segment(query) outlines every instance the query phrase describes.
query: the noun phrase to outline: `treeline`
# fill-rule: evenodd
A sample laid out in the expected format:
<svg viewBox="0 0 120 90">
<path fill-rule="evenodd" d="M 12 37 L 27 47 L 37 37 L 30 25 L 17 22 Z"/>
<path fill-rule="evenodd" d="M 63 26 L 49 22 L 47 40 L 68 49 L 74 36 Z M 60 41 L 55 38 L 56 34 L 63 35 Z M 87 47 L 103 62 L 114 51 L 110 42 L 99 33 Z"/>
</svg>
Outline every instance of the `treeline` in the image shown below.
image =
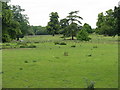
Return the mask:
<svg viewBox="0 0 120 90">
<path fill-rule="evenodd" d="M 54 36 L 56 34 L 63 34 L 63 38 L 70 37 L 71 37 L 72 40 L 74 40 L 74 37 L 78 37 L 76 38 L 80 40 L 84 40 L 87 41 L 91 39 L 88 37 L 88 33 L 93 33 L 93 30 L 90 25 L 86 23 L 82 26 L 81 20 L 83 20 L 83 19 L 82 17 L 77 15 L 79 11 L 73 11 L 71 12 L 70 12 L 68 16 L 65 17 L 67 18 L 64 18 L 59 21 L 59 16 L 57 12 L 52 12 L 50 15 L 50 21 L 49 21 L 47 26 L 46 27 L 47 31 Z"/>
<path fill-rule="evenodd" d="M 48 33 L 46 29 L 46 27 L 38 26 L 30 26 L 29 23 L 27 15 L 21 13 L 25 11 L 25 10 L 20 7 L 22 6 L 16 5 L 8 5 L 8 3 L 7 2 L 0 2 L 1 3 L 2 3 L 2 18 L 1 16 L 2 20 L 2 42 L 10 42 L 12 40 L 19 40 L 19 38 L 23 38 L 26 35 L 47 35 Z"/>
<path fill-rule="evenodd" d="M 120 31 L 119 33 L 120 27 L 120 7 L 115 7 L 114 10 L 110 9 L 111 10 L 107 10 L 104 14 L 103 12 L 98 14 L 98 20 L 96 24 L 97 28 L 96 29 L 96 33 L 101 35 L 110 36 L 120 35 Z"/>
<path fill-rule="evenodd" d="M 116 7 L 115 5 L 114 10 L 110 9 L 108 10 L 104 13 L 102 12 L 98 14 L 98 21 L 97 19 L 96 26 L 98 26 L 94 29 L 92 29 L 90 25 L 86 23 L 82 26 L 81 23 L 82 25 L 81 20 L 84 19 L 76 14 L 80 11 L 74 11 L 69 13 L 69 14 L 66 18 L 62 19 L 59 22 L 59 16 L 57 12 L 52 12 L 50 15 L 50 21 L 48 23 L 47 27 L 46 27 L 48 32 L 54 36 L 56 34 L 63 34 L 64 37 L 72 37 L 72 41 L 74 38 L 75 37 L 80 40 L 85 40 L 87 41 L 91 39 L 88 36 L 89 33 L 95 33 L 100 35 L 109 36 L 113 36 L 120 35 L 120 7 Z"/>
<path fill-rule="evenodd" d="M 106 11 L 106 13 L 102 13 L 104 12 L 98 14 L 98 19 L 96 25 L 97 26 L 94 30 L 89 24 L 85 23 L 83 26 L 81 22 L 83 19 L 82 17 L 78 15 L 79 11 L 73 11 L 69 13 L 66 17 L 60 20 L 59 21 L 59 16 L 57 12 L 51 12 L 49 18 L 50 16 L 50 19 L 47 25 L 48 26 L 42 27 L 44 26 L 30 26 L 29 23 L 27 15 L 21 13 L 25 11 L 26 10 L 22 9 L 19 5 L 8 5 L 7 2 L 2 2 L 2 15 L 0 12 L 0 18 L 2 18 L 2 42 L 9 42 L 12 40 L 19 40 L 19 38 L 23 38 L 26 35 L 53 35 L 53 36 L 57 34 L 63 34 L 63 38 L 65 39 L 67 37 L 71 37 L 71 38 L 73 41 L 75 36 L 78 40 L 90 41 L 89 40 L 91 39 L 87 36 L 91 33 L 94 33 L 107 36 L 111 36 L 120 35 L 120 31 L 119 33 L 120 27 L 120 7 L 115 7 L 114 10 L 110 9 L 111 10 Z"/>
<path fill-rule="evenodd" d="M 22 8 L 18 5 L 14 6 L 16 5 L 9 6 L 11 5 L 9 5 L 5 2 L 2 2 L 2 41 L 4 42 L 8 42 L 14 39 L 20 40 L 18 39 L 24 37 L 24 35 L 26 35 L 29 31 L 28 27 L 29 29 L 29 26 L 28 17 L 25 15 L 21 13 L 25 10 L 24 9 L 20 9 Z"/>
</svg>

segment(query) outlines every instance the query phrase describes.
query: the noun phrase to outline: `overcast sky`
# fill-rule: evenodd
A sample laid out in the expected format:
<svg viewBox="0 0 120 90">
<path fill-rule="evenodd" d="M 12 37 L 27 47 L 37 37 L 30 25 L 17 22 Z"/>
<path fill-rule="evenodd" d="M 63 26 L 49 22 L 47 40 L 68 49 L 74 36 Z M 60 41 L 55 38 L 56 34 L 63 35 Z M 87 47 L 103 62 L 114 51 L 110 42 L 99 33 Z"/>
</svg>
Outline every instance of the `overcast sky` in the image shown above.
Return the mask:
<svg viewBox="0 0 120 90">
<path fill-rule="evenodd" d="M 104 12 L 109 9 L 111 9 L 115 8 L 113 7 L 118 5 L 119 0 L 11 0 L 10 4 L 15 5 L 20 5 L 24 10 L 25 8 L 25 12 L 24 13 L 28 15 L 29 19 L 30 25 L 37 25 L 46 26 L 48 21 L 49 21 L 49 14 L 52 12 L 58 12 L 60 19 L 65 18 L 68 14 L 70 12 L 75 10 L 79 10 L 79 14 L 77 15 L 79 15 L 84 18 L 83 19 L 81 22 L 84 23 L 82 24 L 86 23 L 90 24 L 93 28 L 96 27 L 97 15 L 99 14 L 97 13 Z"/>
</svg>

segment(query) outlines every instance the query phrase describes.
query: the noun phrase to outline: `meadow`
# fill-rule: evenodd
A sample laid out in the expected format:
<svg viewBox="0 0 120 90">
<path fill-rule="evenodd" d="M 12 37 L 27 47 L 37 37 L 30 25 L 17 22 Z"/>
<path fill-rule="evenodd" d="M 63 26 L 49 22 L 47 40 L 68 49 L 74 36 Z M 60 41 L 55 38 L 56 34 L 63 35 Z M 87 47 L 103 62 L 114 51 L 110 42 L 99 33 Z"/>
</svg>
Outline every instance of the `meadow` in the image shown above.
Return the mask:
<svg viewBox="0 0 120 90">
<path fill-rule="evenodd" d="M 89 36 L 93 39 L 91 41 L 83 42 L 76 40 L 63 40 L 65 39 L 59 37 L 61 37 L 61 35 L 52 36 L 48 35 L 42 35 L 38 36 L 27 36 L 22 39 L 23 43 L 27 43 L 28 45 L 32 45 L 31 44 L 36 46 L 36 48 L 11 48 L 3 49 L 2 52 L 2 75 L 2 87 L 5 88 L 86 88 L 88 83 L 93 82 L 94 82 L 95 89 L 96 88 L 117 88 L 118 86 L 118 48 L 117 35 L 116 37 L 112 37 L 97 35 L 91 35 Z M 18 42 L 13 41 L 13 42 L 9 43 L 5 43 L 2 45 L 7 46 L 11 46 L 15 47 Z M 63 42 L 67 45 L 63 45 L 55 44 L 56 42 L 59 43 Z"/>
</svg>

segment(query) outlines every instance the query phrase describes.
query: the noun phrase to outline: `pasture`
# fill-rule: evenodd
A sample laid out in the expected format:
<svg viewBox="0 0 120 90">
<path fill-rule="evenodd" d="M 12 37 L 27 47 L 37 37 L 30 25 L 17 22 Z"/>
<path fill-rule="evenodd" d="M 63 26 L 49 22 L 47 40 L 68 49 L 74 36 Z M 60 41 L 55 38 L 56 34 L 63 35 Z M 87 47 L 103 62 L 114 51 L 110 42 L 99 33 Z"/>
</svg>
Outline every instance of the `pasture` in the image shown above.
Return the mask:
<svg viewBox="0 0 120 90">
<path fill-rule="evenodd" d="M 24 42 L 28 44 L 32 44 L 36 46 L 36 48 L 13 48 L 3 49 L 2 52 L 2 64 L 3 62 L 2 72 L 3 82 L 2 80 L 3 88 L 57 88 L 86 88 L 87 86 L 87 82 L 91 82 L 91 81 L 95 82 L 95 88 L 117 88 L 118 86 L 118 50 L 117 37 L 106 37 L 98 35 L 91 35 L 92 40 L 88 42 L 81 42 L 77 40 L 62 40 L 64 39 L 59 37 L 62 35 L 58 35 L 54 37 L 49 35 L 42 35 L 40 36 L 27 36 L 23 38 Z M 56 42 L 63 42 L 67 44 L 65 45 L 59 45 L 54 43 Z M 16 42 L 14 41 L 8 44 L 11 46 L 15 46 Z M 3 44 L 5 45 L 9 43 L 7 43 Z"/>
</svg>

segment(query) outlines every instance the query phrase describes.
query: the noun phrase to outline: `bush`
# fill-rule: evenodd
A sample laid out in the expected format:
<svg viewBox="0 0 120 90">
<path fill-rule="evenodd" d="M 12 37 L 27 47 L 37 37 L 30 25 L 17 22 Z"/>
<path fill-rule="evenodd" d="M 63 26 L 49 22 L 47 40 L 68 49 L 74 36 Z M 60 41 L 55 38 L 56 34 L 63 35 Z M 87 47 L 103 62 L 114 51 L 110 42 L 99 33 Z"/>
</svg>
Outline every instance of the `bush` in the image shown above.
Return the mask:
<svg viewBox="0 0 120 90">
<path fill-rule="evenodd" d="M 36 48 L 36 46 L 35 45 L 32 45 L 28 46 L 28 48 Z"/>
<path fill-rule="evenodd" d="M 20 48 L 26 48 L 28 46 L 20 46 Z"/>
<path fill-rule="evenodd" d="M 74 45 L 70 46 L 73 47 L 77 47 Z"/>
<path fill-rule="evenodd" d="M 37 41 L 35 42 L 33 43 L 40 43 Z"/>
<path fill-rule="evenodd" d="M 59 43 L 59 45 L 68 45 L 64 42 L 60 42 L 62 43 Z"/>
<path fill-rule="evenodd" d="M 77 39 L 81 41 L 88 41 L 92 39 L 88 37 L 88 33 L 84 30 L 80 30 L 77 35 Z"/>
<path fill-rule="evenodd" d="M 2 34 L 2 40 L 3 44 L 5 42 L 10 42 L 11 40 L 10 36 L 8 34 L 4 34 L 3 36 Z"/>
<path fill-rule="evenodd" d="M 62 43 L 56 42 L 53 43 L 56 45 L 68 45 L 64 42 L 60 42 Z"/>
<path fill-rule="evenodd" d="M 55 45 L 59 45 L 59 42 L 54 42 Z"/>
<path fill-rule="evenodd" d="M 10 46 L 10 44 L 6 44 L 6 46 Z"/>
<path fill-rule="evenodd" d="M 93 46 L 93 48 L 99 48 L 97 46 Z"/>
</svg>

